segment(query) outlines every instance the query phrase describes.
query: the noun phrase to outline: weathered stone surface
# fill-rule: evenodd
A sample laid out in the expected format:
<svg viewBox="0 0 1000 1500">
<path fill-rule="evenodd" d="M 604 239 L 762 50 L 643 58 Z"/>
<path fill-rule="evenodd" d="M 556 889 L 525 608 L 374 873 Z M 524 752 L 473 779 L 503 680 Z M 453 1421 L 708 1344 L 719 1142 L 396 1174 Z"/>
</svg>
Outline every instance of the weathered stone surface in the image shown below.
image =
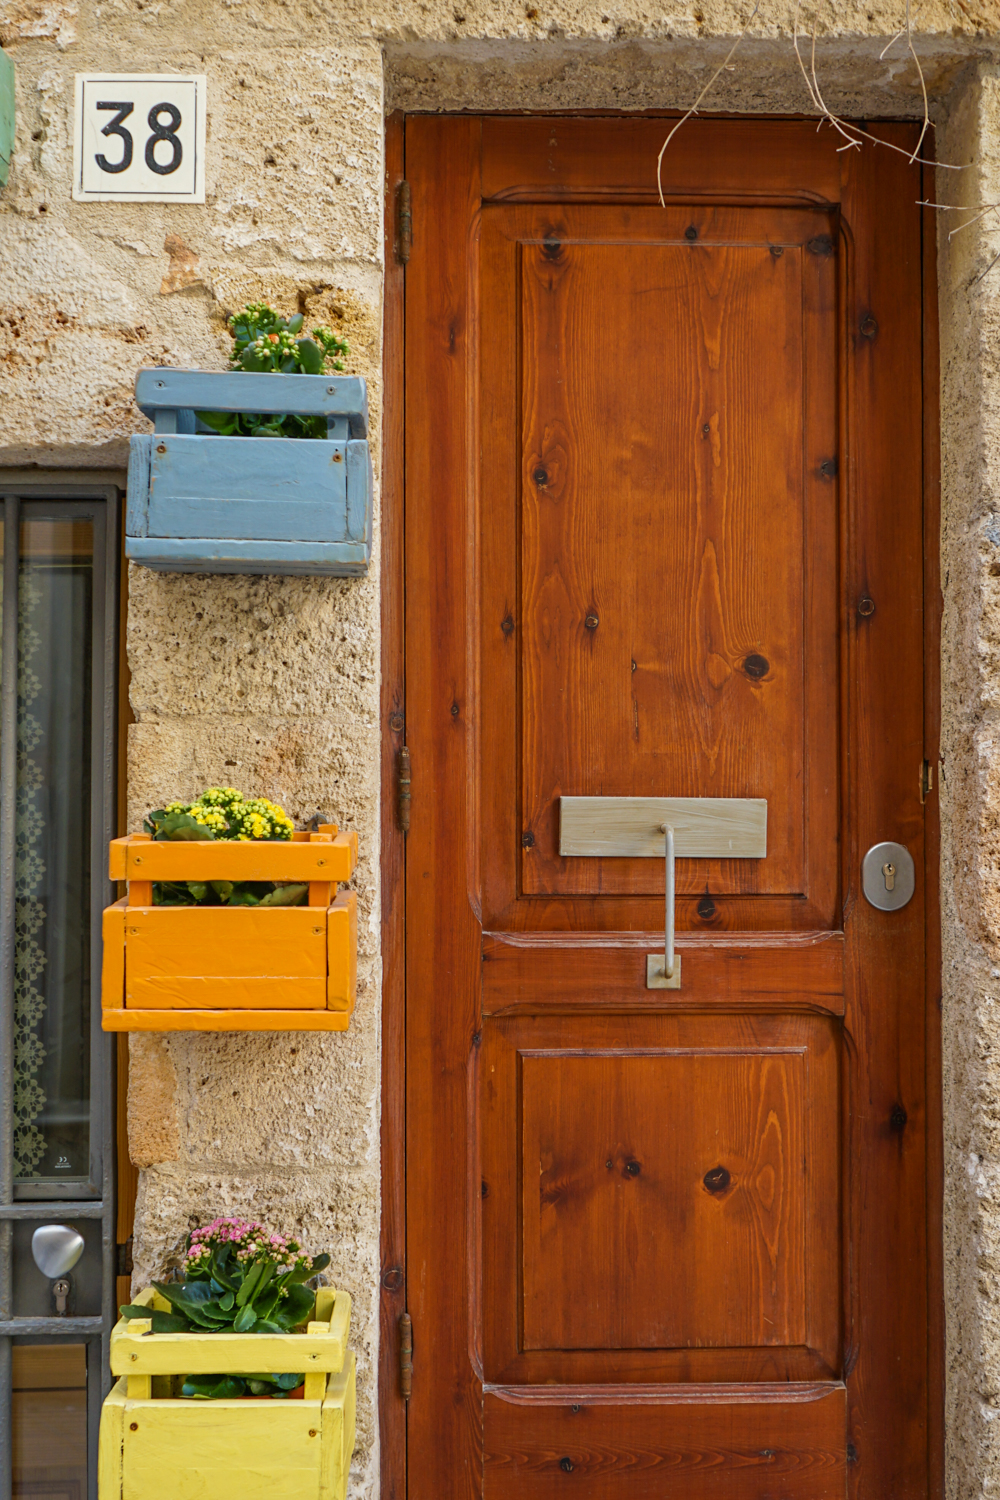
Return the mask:
<svg viewBox="0 0 1000 1500">
<path fill-rule="evenodd" d="M 977 211 L 972 205 L 1000 200 L 1000 79 L 995 68 L 982 68 L 950 112 L 939 148 L 943 159 L 976 161 L 973 172 L 939 175 L 938 199 L 971 207 L 943 220 L 938 243 L 942 344 L 942 570 L 945 603 L 942 649 L 942 824 L 944 1107 L 945 1133 L 945 1248 L 948 1382 L 948 1494 L 958 1500 L 994 1493 L 1000 1483 L 1000 1031 L 1000 719 L 998 715 L 998 639 L 1000 635 L 1000 399 L 996 381 L 1000 332 L 1000 280 L 986 269 L 1000 247 L 995 214 L 949 237 L 949 233 Z"/>
<path fill-rule="evenodd" d="M 132 1034 L 129 1038 L 128 1138 L 130 1159 L 140 1168 L 176 1161 L 180 1154 L 180 1116 L 178 1102 L 176 1069 L 166 1039 L 154 1034 Z"/>
<path fill-rule="evenodd" d="M 378 619 L 378 577 L 361 581 L 312 578 L 269 578 L 157 574 L 133 566 L 130 572 L 129 654 L 133 673 L 132 704 L 142 726 L 193 716 L 219 718 L 224 724 L 230 715 L 298 716 L 364 722 L 372 732 L 377 714 L 378 646 L 373 631 Z"/>
<path fill-rule="evenodd" d="M 353 347 L 347 369 L 369 378 L 376 458 L 380 417 L 383 108 L 456 109 L 687 108 L 725 57 L 750 8 L 725 0 L 685 0 L 664 14 L 637 0 L 284 0 L 172 0 L 0 0 L 0 39 L 17 60 L 18 129 L 11 181 L 0 195 L 0 463 L 123 464 L 130 432 L 148 430 L 131 397 L 139 365 L 226 366 L 226 316 L 246 300 L 265 298 L 343 331 Z M 376 559 L 367 581 L 163 577 L 131 569 L 128 644 L 134 714 L 128 750 L 131 826 L 151 805 L 221 782 L 274 796 L 301 822 L 320 812 L 360 831 L 361 970 L 358 1008 L 347 1036 L 281 1035 L 132 1037 L 129 1113 L 133 1157 L 143 1169 L 136 1221 L 137 1284 L 171 1264 L 190 1226 L 218 1212 L 251 1212 L 334 1254 L 330 1276 L 354 1294 L 361 1405 L 351 1495 L 377 1494 L 378 1067 L 379 572 Z M 969 1500 L 1000 1488 L 1000 796 L 1000 267 L 981 277 L 1000 245 L 1000 213 L 947 238 L 959 218 L 944 215 L 940 247 L 945 596 L 942 799 L 944 822 L 946 1258 L 948 1317 L 949 1496 Z M 70 195 L 73 74 L 80 70 L 205 71 L 210 91 L 206 205 L 74 205 Z M 929 0 L 914 12 L 914 34 L 938 121 L 941 160 L 977 163 L 969 172 L 939 172 L 938 200 L 972 207 L 1000 200 L 1000 14 L 992 0 Z M 904 19 L 901 0 L 824 0 L 800 24 L 816 30 L 823 88 L 834 107 L 855 115 L 919 113 L 920 81 L 903 39 L 879 56 Z M 770 112 L 809 110 L 808 95 L 791 46 L 795 0 L 778 0 L 764 9 L 703 108 Z"/>
</svg>

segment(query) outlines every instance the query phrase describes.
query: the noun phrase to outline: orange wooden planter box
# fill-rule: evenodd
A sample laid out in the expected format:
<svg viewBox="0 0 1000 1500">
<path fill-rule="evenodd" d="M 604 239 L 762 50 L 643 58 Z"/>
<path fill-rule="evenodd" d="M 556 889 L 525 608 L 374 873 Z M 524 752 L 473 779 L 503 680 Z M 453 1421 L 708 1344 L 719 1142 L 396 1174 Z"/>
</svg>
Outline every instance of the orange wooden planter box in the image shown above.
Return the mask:
<svg viewBox="0 0 1000 1500">
<path fill-rule="evenodd" d="M 103 919 L 102 1022 L 104 1030 L 347 1030 L 355 1002 L 357 963 L 357 909 L 354 891 L 336 893 L 336 883 L 348 881 L 357 862 L 357 835 L 326 824 L 315 834 L 295 832 L 291 841 L 156 842 L 143 833 L 110 842 L 110 879 L 128 882 L 128 895 L 104 910 Z M 162 907 L 151 904 L 154 881 L 309 881 L 308 905 L 282 908 Z"/>
</svg>

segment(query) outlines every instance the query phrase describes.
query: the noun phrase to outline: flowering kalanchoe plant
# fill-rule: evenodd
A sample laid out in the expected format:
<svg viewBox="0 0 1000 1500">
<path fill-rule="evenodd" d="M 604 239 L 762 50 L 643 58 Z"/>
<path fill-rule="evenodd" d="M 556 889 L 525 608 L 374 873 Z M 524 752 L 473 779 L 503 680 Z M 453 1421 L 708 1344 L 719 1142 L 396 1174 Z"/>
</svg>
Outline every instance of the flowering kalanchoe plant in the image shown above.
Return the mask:
<svg viewBox="0 0 1000 1500">
<path fill-rule="evenodd" d="M 299 1242 L 271 1232 L 257 1221 L 219 1217 L 206 1226 L 193 1230 L 187 1238 L 182 1280 L 170 1283 L 153 1282 L 154 1287 L 172 1305 L 169 1314 L 137 1304 L 121 1306 L 122 1317 L 151 1319 L 153 1333 L 184 1332 L 289 1333 L 307 1323 L 315 1305 L 315 1293 L 303 1284 L 331 1263 L 328 1253 L 312 1258 L 302 1253 Z M 186 1375 L 181 1394 L 192 1399 L 217 1399 L 244 1395 L 285 1397 L 302 1385 L 304 1374 L 273 1374 L 263 1372 L 237 1375 Z"/>
<path fill-rule="evenodd" d="M 325 324 L 311 329 L 311 337 L 301 335 L 305 317 L 300 313 L 286 319 L 266 302 L 250 303 L 228 320 L 234 343 L 229 360 L 234 369 L 257 373 L 321 374 L 329 363 L 336 370 L 343 370 L 342 356 L 350 353 L 348 344 Z M 217 413 L 198 411 L 198 419 L 222 435 L 321 438 L 327 437 L 325 417 L 307 417 L 290 414 Z"/>
<path fill-rule="evenodd" d="M 158 841 L 251 840 L 291 840 L 294 824 L 281 807 L 266 798 L 245 799 L 238 789 L 213 787 L 206 790 L 191 805 L 175 801 L 151 812 L 144 822 L 145 830 Z"/>
<path fill-rule="evenodd" d="M 265 798 L 246 799 L 236 788 L 208 788 L 192 805 L 176 801 L 151 812 L 144 822 L 145 830 L 157 841 L 220 841 L 291 840 L 294 824 L 281 807 Z M 307 883 L 214 881 L 158 882 L 154 884 L 153 899 L 156 905 L 288 906 L 301 904 L 307 899 Z"/>
<path fill-rule="evenodd" d="M 152 1284 L 171 1304 L 172 1312 L 164 1313 L 135 1304 L 121 1307 L 123 1318 L 152 1318 L 154 1332 L 206 1331 L 287 1333 L 308 1321 L 315 1302 L 315 1293 L 303 1284 L 331 1263 L 328 1253 L 312 1258 L 303 1253 L 298 1242 L 268 1231 L 265 1226 L 255 1221 L 219 1218 L 188 1236 L 181 1281 Z"/>
</svg>

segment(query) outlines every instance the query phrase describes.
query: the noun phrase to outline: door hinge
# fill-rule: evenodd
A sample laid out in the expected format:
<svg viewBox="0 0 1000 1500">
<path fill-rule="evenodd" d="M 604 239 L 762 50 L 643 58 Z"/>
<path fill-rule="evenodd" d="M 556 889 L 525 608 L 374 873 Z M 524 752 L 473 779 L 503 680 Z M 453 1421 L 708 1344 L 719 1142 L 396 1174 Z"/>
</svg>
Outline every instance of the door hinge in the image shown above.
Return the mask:
<svg viewBox="0 0 1000 1500">
<path fill-rule="evenodd" d="M 405 265 L 409 260 L 412 241 L 411 189 L 409 183 L 405 180 L 399 183 L 396 198 L 396 251 L 398 260 Z"/>
<path fill-rule="evenodd" d="M 923 805 L 928 795 L 934 790 L 934 772 L 932 763 L 925 759 L 922 763 L 920 777 L 920 800 Z"/>
<path fill-rule="evenodd" d="M 116 1273 L 118 1277 L 131 1276 L 134 1270 L 133 1261 L 133 1236 L 129 1236 L 126 1242 L 117 1244 L 117 1256 Z"/>
<path fill-rule="evenodd" d="M 412 1325 L 409 1313 L 403 1312 L 398 1319 L 399 1335 L 400 1365 L 400 1393 L 405 1402 L 410 1399 L 412 1390 Z"/>
<path fill-rule="evenodd" d="M 411 770 L 410 753 L 408 747 L 404 746 L 399 751 L 397 757 L 397 776 L 398 782 L 397 803 L 399 827 L 404 834 L 408 834 L 410 825 L 411 789 Z"/>
</svg>

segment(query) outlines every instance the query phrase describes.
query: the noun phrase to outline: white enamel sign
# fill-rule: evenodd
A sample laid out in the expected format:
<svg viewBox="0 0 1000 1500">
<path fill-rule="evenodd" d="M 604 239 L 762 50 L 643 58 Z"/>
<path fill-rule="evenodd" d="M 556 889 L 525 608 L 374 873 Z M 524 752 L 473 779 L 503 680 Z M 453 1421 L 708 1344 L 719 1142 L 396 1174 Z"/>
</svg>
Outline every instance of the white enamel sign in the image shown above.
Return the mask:
<svg viewBox="0 0 1000 1500">
<path fill-rule="evenodd" d="M 199 203 L 205 202 L 204 170 L 206 106 L 206 80 L 203 75 L 77 74 L 76 78 L 73 198 L 79 201 L 103 201 Z"/>
</svg>

